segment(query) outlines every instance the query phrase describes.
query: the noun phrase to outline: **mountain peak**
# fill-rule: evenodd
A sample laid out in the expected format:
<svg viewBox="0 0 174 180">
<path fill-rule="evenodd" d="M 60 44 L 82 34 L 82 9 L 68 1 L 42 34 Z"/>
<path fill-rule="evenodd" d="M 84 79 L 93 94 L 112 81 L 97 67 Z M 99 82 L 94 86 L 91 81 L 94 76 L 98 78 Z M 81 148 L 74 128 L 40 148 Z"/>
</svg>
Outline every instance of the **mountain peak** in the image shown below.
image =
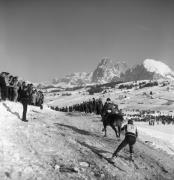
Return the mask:
<svg viewBox="0 0 174 180">
<path fill-rule="evenodd" d="M 103 58 L 99 63 L 96 69 L 94 70 L 92 78 L 92 82 L 97 83 L 104 83 L 109 82 L 116 78 L 119 78 L 121 73 L 125 71 L 126 67 L 126 65 L 127 64 L 118 62 L 114 63 L 110 58 Z"/>
<path fill-rule="evenodd" d="M 93 72 L 88 73 L 84 72 L 78 72 L 72 73 L 67 75 L 62 78 L 54 78 L 52 82 L 54 86 L 69 86 L 67 87 L 75 86 L 79 86 L 88 84 L 99 83 L 107 83 L 113 81 L 114 81 L 120 78 L 120 74 L 126 71 L 127 66 L 125 62 L 113 62 L 110 58 L 106 57 L 104 58 L 102 58 L 100 62 L 98 64 L 96 68 Z"/>
<path fill-rule="evenodd" d="M 101 59 L 101 60 L 98 65 L 99 66 L 103 65 L 104 66 L 110 65 L 113 64 L 112 60 L 109 58 L 105 58 Z"/>
<path fill-rule="evenodd" d="M 168 78 L 170 79 L 174 79 L 174 73 L 170 68 L 169 66 L 164 63 L 163 62 L 152 59 L 147 59 L 145 60 L 144 60 L 143 64 L 146 69 L 150 72 L 152 72 L 161 76 L 162 77 Z"/>
</svg>

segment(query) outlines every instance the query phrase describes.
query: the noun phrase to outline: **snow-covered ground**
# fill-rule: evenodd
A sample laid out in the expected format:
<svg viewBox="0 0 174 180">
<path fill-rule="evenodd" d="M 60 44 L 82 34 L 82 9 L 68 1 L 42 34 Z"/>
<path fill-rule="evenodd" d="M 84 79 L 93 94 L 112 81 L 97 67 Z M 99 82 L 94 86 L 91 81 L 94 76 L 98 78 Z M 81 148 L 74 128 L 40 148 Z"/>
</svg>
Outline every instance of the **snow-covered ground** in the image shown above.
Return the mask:
<svg viewBox="0 0 174 180">
<path fill-rule="evenodd" d="M 77 90 L 70 93 L 73 95 L 67 96 L 58 96 L 52 97 L 52 101 L 46 103 L 51 106 L 57 106 L 61 107 L 63 106 L 67 106 L 83 102 L 93 98 L 93 97 L 98 98 L 102 98 L 103 102 L 105 102 L 106 98 L 109 97 L 116 103 L 120 106 L 118 107 L 124 110 L 123 111 L 127 112 L 130 114 L 134 114 L 133 109 L 147 110 L 151 109 L 152 110 L 158 111 L 163 115 L 170 115 L 174 116 L 174 93 L 172 89 L 172 85 L 168 87 L 170 88 L 157 86 L 148 88 L 138 89 L 123 90 L 117 89 L 110 89 L 106 94 L 98 93 L 91 96 L 86 93 L 85 89 Z M 155 148 L 159 148 L 165 151 L 169 154 L 174 155 L 174 125 L 165 125 L 165 126 L 161 124 L 153 126 L 149 126 L 147 122 L 145 123 L 137 123 L 139 131 L 139 139 L 142 141 Z M 153 93 L 152 98 L 149 94 L 151 90 Z M 47 101 L 51 98 L 47 97 Z"/>
<path fill-rule="evenodd" d="M 153 126 L 149 126 L 148 123 L 149 122 L 136 122 L 137 127 L 138 129 L 139 135 L 139 139 L 144 142 L 155 148 L 159 148 L 163 150 L 169 154 L 174 155 L 174 125 L 165 125 L 161 124 Z"/>
<path fill-rule="evenodd" d="M 39 107 L 29 106 L 27 116 L 28 122 L 21 122 L 22 106 L 20 103 L 7 102 L 0 102 L 0 180 L 5 180 L 9 179 L 16 180 L 64 180 L 75 179 L 83 180 L 87 179 L 96 180 L 100 179 L 103 180 L 113 180 L 117 179 L 122 180 L 131 180 L 135 179 L 140 180 L 149 180 L 153 179 L 158 180 L 174 180 L 174 157 L 158 149 L 155 149 L 145 143 L 137 142 L 135 146 L 135 160 L 132 164 L 128 160 L 129 154 L 128 147 L 121 151 L 119 157 L 112 164 L 109 159 L 117 146 L 120 144 L 120 140 L 116 139 L 114 131 L 108 127 L 108 137 L 103 138 L 102 125 L 100 120 L 100 116 L 92 115 L 86 115 L 79 113 L 65 113 L 54 111 L 44 106 L 43 111 Z M 138 126 L 139 130 L 146 127 L 146 125 L 141 123 Z M 124 137 L 122 134 L 121 141 Z"/>
</svg>

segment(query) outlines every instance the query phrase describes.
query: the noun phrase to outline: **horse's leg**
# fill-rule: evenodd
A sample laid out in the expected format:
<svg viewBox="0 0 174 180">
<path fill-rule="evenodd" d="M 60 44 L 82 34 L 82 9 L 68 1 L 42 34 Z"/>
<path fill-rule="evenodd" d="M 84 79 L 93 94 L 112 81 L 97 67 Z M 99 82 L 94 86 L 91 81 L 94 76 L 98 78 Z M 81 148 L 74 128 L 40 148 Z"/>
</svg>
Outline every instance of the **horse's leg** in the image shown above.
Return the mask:
<svg viewBox="0 0 174 180">
<path fill-rule="evenodd" d="M 104 130 L 105 134 L 104 137 L 106 137 L 107 136 L 106 127 L 105 125 Z"/>
<path fill-rule="evenodd" d="M 103 129 L 102 132 L 103 130 L 105 134 L 104 135 L 105 138 L 107 135 L 106 128 L 106 124 L 107 123 L 103 122 Z"/>
<path fill-rule="evenodd" d="M 118 135 L 120 138 L 121 129 L 121 125 L 119 125 L 118 128 Z"/>
<path fill-rule="evenodd" d="M 118 135 L 116 127 L 113 125 L 111 126 L 114 131 L 115 131 L 116 137 L 119 137 L 119 135 Z"/>
<path fill-rule="evenodd" d="M 106 126 L 104 126 L 103 130 L 105 134 L 104 135 L 105 138 L 107 136 L 106 127 Z"/>
</svg>

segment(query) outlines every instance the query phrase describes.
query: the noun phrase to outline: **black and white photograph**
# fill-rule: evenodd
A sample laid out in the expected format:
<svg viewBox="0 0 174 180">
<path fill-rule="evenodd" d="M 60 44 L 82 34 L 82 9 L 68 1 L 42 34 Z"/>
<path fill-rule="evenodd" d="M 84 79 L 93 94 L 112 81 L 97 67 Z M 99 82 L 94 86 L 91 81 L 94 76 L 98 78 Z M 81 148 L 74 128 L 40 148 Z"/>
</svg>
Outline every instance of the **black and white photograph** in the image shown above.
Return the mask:
<svg viewBox="0 0 174 180">
<path fill-rule="evenodd" d="M 0 0 L 0 180 L 174 180 L 174 0 Z"/>
</svg>

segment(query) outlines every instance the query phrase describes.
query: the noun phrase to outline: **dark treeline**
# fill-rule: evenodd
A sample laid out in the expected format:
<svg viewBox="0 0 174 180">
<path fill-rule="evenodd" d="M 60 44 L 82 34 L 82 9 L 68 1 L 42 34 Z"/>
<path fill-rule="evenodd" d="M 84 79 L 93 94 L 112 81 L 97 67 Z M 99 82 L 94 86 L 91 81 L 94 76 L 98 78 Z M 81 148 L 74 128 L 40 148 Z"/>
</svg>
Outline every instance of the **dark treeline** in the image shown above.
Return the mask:
<svg viewBox="0 0 174 180">
<path fill-rule="evenodd" d="M 156 81 L 152 82 L 154 81 L 147 82 L 143 81 L 144 82 L 136 83 L 126 84 L 122 84 L 117 88 L 122 89 L 131 89 L 135 87 L 139 87 L 139 89 L 146 88 L 144 87 L 149 87 L 158 86 L 158 82 Z"/>
<path fill-rule="evenodd" d="M 71 106 L 61 107 L 60 109 L 57 105 L 56 107 L 51 106 L 51 109 L 58 111 L 67 112 L 76 112 L 74 111 L 89 113 L 94 113 L 98 115 L 101 115 L 102 114 L 103 104 L 102 100 L 100 98 L 98 99 L 92 98 L 94 99 L 87 101 L 82 102 L 84 103 L 75 104 Z"/>
<path fill-rule="evenodd" d="M 27 104 L 38 106 L 42 107 L 44 99 L 44 96 L 42 91 L 36 89 L 32 83 L 28 83 L 28 84 L 24 81 L 23 80 L 19 80 L 17 76 L 14 76 L 7 72 L 3 72 L 1 73 L 0 74 L 0 100 L 3 101 L 8 100 L 16 102 L 20 102 L 24 100 L 27 100 Z"/>
</svg>

